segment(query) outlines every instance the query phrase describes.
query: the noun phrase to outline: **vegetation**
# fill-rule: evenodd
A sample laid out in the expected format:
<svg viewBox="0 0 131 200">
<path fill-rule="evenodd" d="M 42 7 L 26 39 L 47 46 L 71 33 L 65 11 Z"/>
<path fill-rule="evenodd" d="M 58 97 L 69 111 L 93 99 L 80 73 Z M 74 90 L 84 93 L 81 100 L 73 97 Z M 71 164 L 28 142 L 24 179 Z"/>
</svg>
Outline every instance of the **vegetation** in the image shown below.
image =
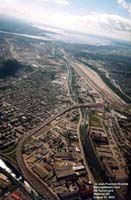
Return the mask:
<svg viewBox="0 0 131 200">
<path fill-rule="evenodd" d="M 90 125 L 93 126 L 102 127 L 102 125 L 99 117 L 95 114 L 93 116 L 92 114 L 90 121 L 91 119 Z"/>
<path fill-rule="evenodd" d="M 0 78 L 4 78 L 14 75 L 16 75 L 21 69 L 25 71 L 30 71 L 32 70 L 31 67 L 23 65 L 16 60 L 14 59 L 7 59 L 9 60 L 4 60 L 2 64 L 1 62 L 0 69 Z"/>
<path fill-rule="evenodd" d="M 79 59 L 78 60 L 84 64 L 89 67 L 93 70 L 98 73 L 101 78 L 108 86 L 109 87 L 120 97 L 127 103 L 131 103 L 131 99 L 122 92 L 121 93 L 120 89 L 115 86 L 108 77 L 104 76 L 106 75 L 101 72 L 95 67 L 94 66 L 82 61 Z"/>
<path fill-rule="evenodd" d="M 3 150 L 1 150 L 1 154 L 2 154 L 8 158 L 13 161 L 13 163 L 17 164 L 16 163 L 16 143 L 15 143 L 11 146 L 10 146 L 7 148 Z"/>
<path fill-rule="evenodd" d="M 77 115 L 72 116 L 72 120 L 70 121 L 75 121 L 79 122 L 80 118 L 80 115 L 79 114 Z"/>
</svg>

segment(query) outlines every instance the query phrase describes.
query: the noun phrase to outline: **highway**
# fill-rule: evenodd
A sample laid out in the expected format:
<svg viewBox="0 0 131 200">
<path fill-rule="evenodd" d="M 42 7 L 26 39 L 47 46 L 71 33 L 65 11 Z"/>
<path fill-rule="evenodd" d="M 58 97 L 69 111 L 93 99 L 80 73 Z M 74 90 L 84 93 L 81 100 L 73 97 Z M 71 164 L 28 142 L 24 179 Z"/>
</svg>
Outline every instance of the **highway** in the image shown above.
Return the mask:
<svg viewBox="0 0 131 200">
<path fill-rule="evenodd" d="M 50 118 L 44 123 L 37 127 L 33 129 L 27 134 L 26 134 L 19 140 L 16 151 L 17 162 L 20 169 L 22 173 L 25 178 L 35 189 L 38 193 L 46 199 L 49 200 L 58 200 L 59 198 L 46 184 L 46 183 L 39 178 L 36 174 L 32 172 L 32 170 L 27 167 L 24 161 L 22 154 L 22 150 L 25 142 L 32 136 L 44 128 L 57 118 L 74 109 L 81 108 L 86 108 L 98 107 L 102 105 L 100 104 L 93 103 L 87 104 L 78 104 L 76 103 L 76 99 L 72 98 L 73 97 L 75 96 L 74 90 L 73 86 L 72 73 L 71 67 L 69 62 L 65 57 L 64 60 L 66 62 L 66 66 L 68 71 L 68 81 L 69 93 L 74 103 L 75 104 L 66 109 L 54 116 L 53 116 Z"/>
<path fill-rule="evenodd" d="M 19 168 L 21 171 L 23 176 L 32 186 L 37 192 L 47 200 L 56 200 L 60 199 L 58 197 L 43 181 L 28 168 L 25 163 L 22 155 L 22 151 L 24 144 L 27 140 L 28 139 L 36 133 L 44 128 L 57 118 L 74 109 L 88 107 L 98 107 L 102 104 L 98 104 L 92 103 L 90 104 L 77 104 L 70 107 L 61 112 L 55 116 L 54 116 L 50 118 L 44 123 L 37 127 L 33 129 L 28 133 L 23 136 L 19 141 L 16 150 L 16 155 L 17 161 Z"/>
<path fill-rule="evenodd" d="M 111 103 L 117 107 L 117 105 L 119 105 L 118 107 L 125 106 L 126 104 L 116 93 L 111 90 L 108 86 L 101 78 L 97 73 L 89 68 L 87 64 L 85 66 L 85 62 L 83 65 L 82 61 L 76 59 L 66 54 L 65 57 L 66 60 L 78 73 L 79 74 L 87 81 L 91 88 L 92 88 L 99 93 L 103 100 L 107 100 Z"/>
<path fill-rule="evenodd" d="M 12 164 L 13 163 L 11 163 L 7 160 L 9 159 L 3 158 L 3 156 L 0 156 L 0 171 L 4 174 L 14 183 L 19 187 L 28 198 L 29 199 L 35 200 L 38 195 L 36 191 L 35 192 L 31 186 L 30 188 L 30 186 L 23 178 L 18 171 Z M 39 196 L 39 200 L 44 200 L 44 199 Z M 26 185 L 28 184 L 28 190 L 26 186 Z"/>
</svg>

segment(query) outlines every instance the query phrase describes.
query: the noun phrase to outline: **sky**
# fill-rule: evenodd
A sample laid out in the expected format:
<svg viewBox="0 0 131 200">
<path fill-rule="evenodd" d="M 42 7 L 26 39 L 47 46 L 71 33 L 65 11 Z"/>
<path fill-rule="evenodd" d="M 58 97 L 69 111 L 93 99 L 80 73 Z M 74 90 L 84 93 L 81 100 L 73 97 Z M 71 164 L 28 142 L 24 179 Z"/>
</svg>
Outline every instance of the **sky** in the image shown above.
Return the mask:
<svg viewBox="0 0 131 200">
<path fill-rule="evenodd" d="M 131 41 L 131 0 L 0 0 L 0 15 L 4 15 L 13 16 L 18 18 L 23 19 L 36 25 L 39 24 L 48 25 L 75 31 L 79 31 L 79 32 L 97 35 L 104 36 Z"/>
</svg>

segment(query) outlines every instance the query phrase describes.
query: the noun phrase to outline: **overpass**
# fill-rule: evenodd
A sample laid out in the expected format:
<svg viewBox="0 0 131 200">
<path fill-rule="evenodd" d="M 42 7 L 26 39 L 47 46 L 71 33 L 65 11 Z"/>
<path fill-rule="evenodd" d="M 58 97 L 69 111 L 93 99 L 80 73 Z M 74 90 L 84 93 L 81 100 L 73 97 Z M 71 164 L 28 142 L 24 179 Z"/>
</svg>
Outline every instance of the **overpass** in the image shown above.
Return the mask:
<svg viewBox="0 0 131 200">
<path fill-rule="evenodd" d="M 23 176 L 37 192 L 47 200 L 59 200 L 59 197 L 47 186 L 45 182 L 41 180 L 38 176 L 33 173 L 32 170 L 27 167 L 25 163 L 23 158 L 22 153 L 23 146 L 27 139 L 28 139 L 36 133 L 48 125 L 53 121 L 59 117 L 65 114 L 65 113 L 70 111 L 74 109 L 81 108 L 87 108 L 98 107 L 102 105 L 102 104 L 91 103 L 89 104 L 76 104 L 66 109 L 54 116 L 53 116 L 50 118 L 44 123 L 33 129 L 28 133 L 23 135 L 23 136 L 19 141 L 16 150 L 16 155 L 17 161 L 19 168 L 21 171 Z"/>
</svg>

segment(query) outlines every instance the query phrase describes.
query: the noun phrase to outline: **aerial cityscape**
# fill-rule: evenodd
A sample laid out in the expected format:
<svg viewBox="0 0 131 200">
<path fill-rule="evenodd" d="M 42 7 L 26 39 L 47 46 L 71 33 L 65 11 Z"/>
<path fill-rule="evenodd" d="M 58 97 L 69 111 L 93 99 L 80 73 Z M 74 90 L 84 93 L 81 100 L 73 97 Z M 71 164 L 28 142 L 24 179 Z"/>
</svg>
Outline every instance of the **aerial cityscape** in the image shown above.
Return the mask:
<svg viewBox="0 0 131 200">
<path fill-rule="evenodd" d="M 131 5 L 130 1 L 118 0 L 101 0 L 101 5 L 99 5 L 97 0 L 90 1 L 70 0 L 23 0 L 6 0 L 0 3 L 0 200 L 92 200 L 98 199 L 131 200 L 131 148 L 130 144 L 131 140 L 131 23 Z"/>
</svg>

